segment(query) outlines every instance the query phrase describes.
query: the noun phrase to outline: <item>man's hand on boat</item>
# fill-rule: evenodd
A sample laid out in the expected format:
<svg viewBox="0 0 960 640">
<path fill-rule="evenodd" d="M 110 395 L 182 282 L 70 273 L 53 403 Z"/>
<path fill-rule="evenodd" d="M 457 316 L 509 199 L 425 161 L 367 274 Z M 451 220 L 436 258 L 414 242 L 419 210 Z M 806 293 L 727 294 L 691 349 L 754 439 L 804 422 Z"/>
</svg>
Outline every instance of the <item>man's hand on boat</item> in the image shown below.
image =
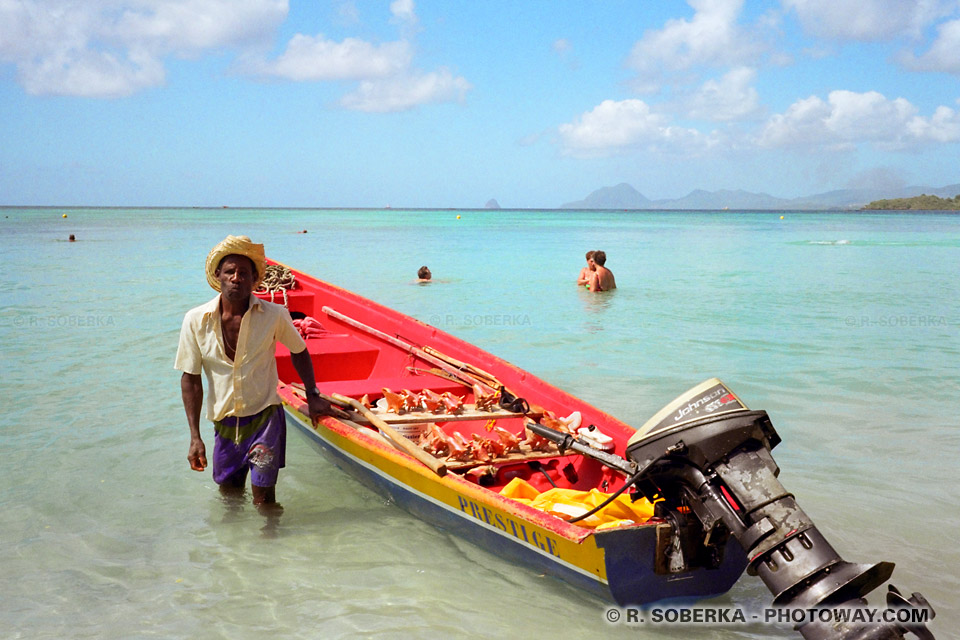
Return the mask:
<svg viewBox="0 0 960 640">
<path fill-rule="evenodd" d="M 342 412 L 339 410 L 327 400 L 318 395 L 307 394 L 307 400 L 308 408 L 311 421 L 314 423 L 327 416 L 338 417 L 342 417 Z"/>
</svg>

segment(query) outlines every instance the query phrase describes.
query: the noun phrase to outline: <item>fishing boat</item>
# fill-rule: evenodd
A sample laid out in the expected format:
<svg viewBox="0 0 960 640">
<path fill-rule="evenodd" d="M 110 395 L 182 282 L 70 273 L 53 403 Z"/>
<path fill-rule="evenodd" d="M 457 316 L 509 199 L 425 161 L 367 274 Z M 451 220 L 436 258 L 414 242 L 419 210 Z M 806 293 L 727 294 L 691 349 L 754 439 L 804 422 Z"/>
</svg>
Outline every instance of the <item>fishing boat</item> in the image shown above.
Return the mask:
<svg viewBox="0 0 960 640">
<path fill-rule="evenodd" d="M 893 564 L 858 565 L 843 561 L 776 479 L 777 469 L 769 452 L 780 440 L 765 412 L 752 410 L 719 379 L 708 380 L 680 396 L 637 429 L 495 356 L 430 325 L 281 264 L 269 261 L 275 277 L 256 295 L 285 305 L 307 341 L 319 392 L 340 408 L 338 416 L 310 422 L 303 389 L 285 346 L 277 345 L 278 388 L 288 419 L 314 447 L 348 473 L 412 513 L 493 552 L 559 578 L 620 605 L 641 605 L 667 599 L 708 597 L 726 592 L 746 570 L 760 577 L 773 592 L 775 606 L 849 605 L 889 578 Z M 851 638 L 862 630 L 827 629 L 813 621 L 799 629 L 806 638 Z M 932 611 L 918 593 L 907 599 L 891 587 L 887 605 Z M 857 638 L 901 637 L 913 629 L 899 625 L 899 636 L 861 635 Z"/>
</svg>

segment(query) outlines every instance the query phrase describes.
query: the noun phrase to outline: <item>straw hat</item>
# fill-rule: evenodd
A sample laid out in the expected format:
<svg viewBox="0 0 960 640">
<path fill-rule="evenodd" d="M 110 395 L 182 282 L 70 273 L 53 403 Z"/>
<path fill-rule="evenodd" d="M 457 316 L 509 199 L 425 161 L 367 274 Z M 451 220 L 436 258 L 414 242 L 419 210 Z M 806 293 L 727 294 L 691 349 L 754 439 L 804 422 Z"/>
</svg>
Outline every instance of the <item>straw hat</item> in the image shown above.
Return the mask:
<svg viewBox="0 0 960 640">
<path fill-rule="evenodd" d="M 252 288 L 257 289 L 264 276 L 266 268 L 264 245 L 253 243 L 249 237 L 229 235 L 211 250 L 206 259 L 206 275 L 208 283 L 216 292 L 221 290 L 220 281 L 216 278 L 215 273 L 222 259 L 229 255 L 240 255 L 245 256 L 252 260 L 256 268 L 257 278 Z"/>
</svg>

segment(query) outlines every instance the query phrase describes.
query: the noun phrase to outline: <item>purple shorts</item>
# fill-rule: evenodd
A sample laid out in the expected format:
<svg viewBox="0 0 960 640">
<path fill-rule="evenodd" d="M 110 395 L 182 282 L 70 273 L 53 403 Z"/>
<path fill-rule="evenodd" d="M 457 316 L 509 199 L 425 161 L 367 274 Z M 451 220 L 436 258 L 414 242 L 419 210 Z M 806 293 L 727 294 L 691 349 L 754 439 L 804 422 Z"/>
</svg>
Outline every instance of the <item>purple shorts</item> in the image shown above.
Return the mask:
<svg viewBox="0 0 960 640">
<path fill-rule="evenodd" d="M 285 448 L 286 432 L 285 413 L 280 405 L 272 405 L 257 414 L 243 417 L 228 417 L 214 423 L 216 435 L 213 462 L 213 480 L 220 485 L 232 478 L 241 487 L 249 468 L 252 484 L 259 487 L 271 487 L 276 485 L 279 469 L 285 467 Z"/>
</svg>

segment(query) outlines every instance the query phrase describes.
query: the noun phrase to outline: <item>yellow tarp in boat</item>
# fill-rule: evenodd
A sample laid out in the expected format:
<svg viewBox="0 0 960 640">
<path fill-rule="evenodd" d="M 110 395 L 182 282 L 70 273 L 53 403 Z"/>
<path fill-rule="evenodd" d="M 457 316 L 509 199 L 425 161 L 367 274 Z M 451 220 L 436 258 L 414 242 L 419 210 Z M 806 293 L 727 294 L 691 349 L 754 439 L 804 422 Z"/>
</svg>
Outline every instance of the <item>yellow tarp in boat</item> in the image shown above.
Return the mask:
<svg viewBox="0 0 960 640">
<path fill-rule="evenodd" d="M 528 482 L 516 476 L 500 491 L 501 495 L 541 510 L 566 520 L 582 515 L 608 499 L 610 495 L 595 489 L 584 491 L 569 489 L 553 488 L 541 493 Z M 628 494 L 624 493 L 598 512 L 574 524 L 597 530 L 644 522 L 653 516 L 653 505 L 645 498 L 632 502 Z"/>
</svg>

